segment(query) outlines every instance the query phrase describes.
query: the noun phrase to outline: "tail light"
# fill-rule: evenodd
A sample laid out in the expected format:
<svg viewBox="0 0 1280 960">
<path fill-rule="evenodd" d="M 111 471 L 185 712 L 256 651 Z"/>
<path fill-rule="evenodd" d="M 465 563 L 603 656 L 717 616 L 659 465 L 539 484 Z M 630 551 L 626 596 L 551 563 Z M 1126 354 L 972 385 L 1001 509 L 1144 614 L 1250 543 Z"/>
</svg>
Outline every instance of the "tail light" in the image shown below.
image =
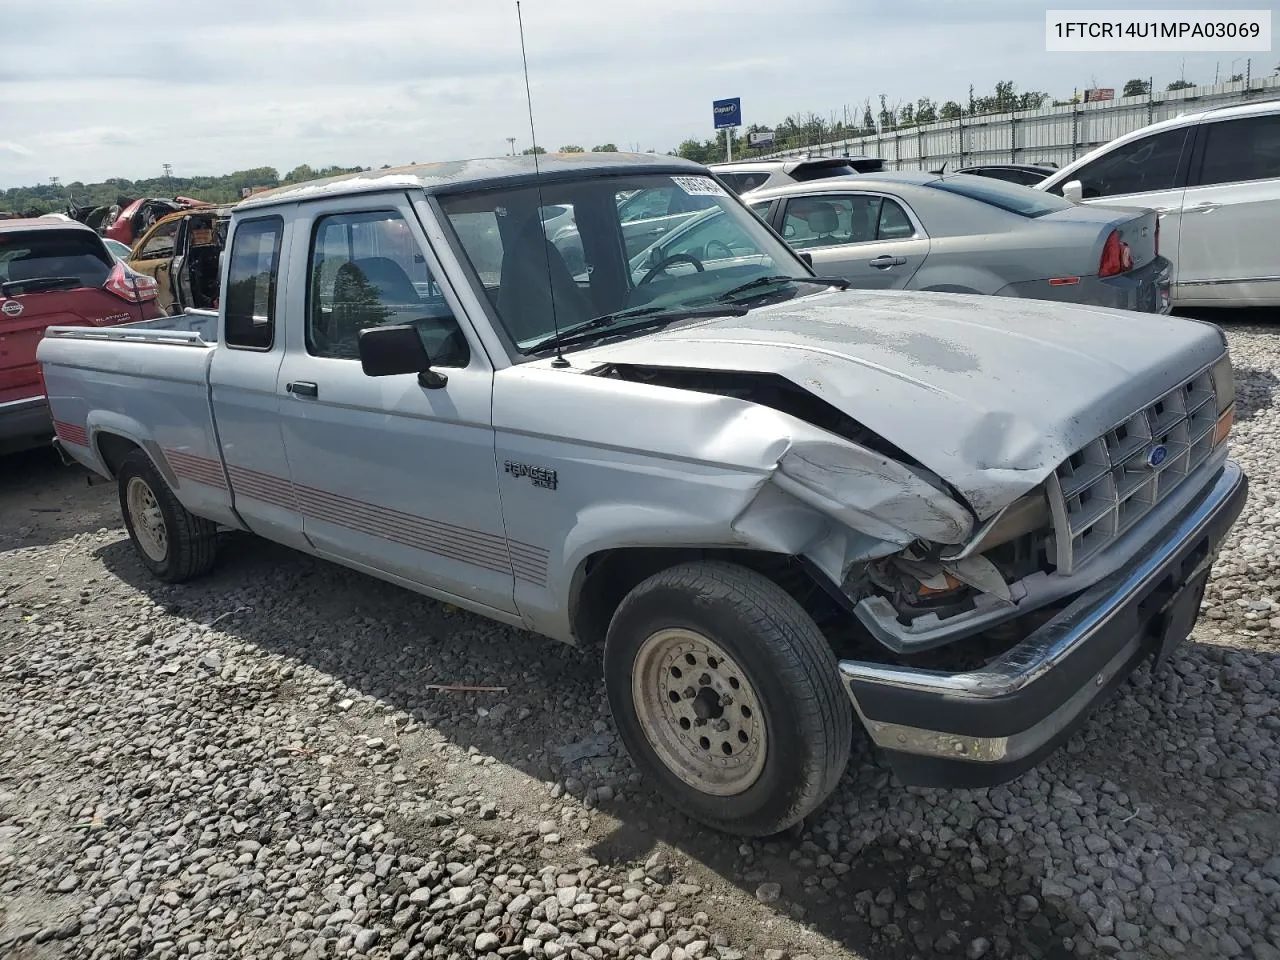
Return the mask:
<svg viewBox="0 0 1280 960">
<path fill-rule="evenodd" d="M 1129 246 L 1120 239 L 1119 231 L 1113 230 L 1105 242 L 1099 266 L 1099 277 L 1106 277 L 1127 273 L 1133 266 L 1133 258 Z"/>
<path fill-rule="evenodd" d="M 104 285 L 106 290 L 126 301 L 134 303 L 140 303 L 155 299 L 158 295 L 158 283 L 154 278 L 132 271 L 121 262 L 117 261 Z"/>
</svg>

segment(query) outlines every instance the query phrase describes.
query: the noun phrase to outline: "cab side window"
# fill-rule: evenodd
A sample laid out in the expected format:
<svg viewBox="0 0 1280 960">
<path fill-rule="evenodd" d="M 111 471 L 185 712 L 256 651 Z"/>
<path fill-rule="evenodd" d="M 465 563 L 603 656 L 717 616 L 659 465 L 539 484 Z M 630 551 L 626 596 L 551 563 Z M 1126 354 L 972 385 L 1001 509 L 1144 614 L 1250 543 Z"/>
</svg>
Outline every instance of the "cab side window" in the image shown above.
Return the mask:
<svg viewBox="0 0 1280 960">
<path fill-rule="evenodd" d="M 276 295 L 283 228 L 283 221 L 279 216 L 241 221 L 233 234 L 228 275 L 225 309 L 225 341 L 232 348 L 268 351 L 273 347 L 276 318 Z"/>
<path fill-rule="evenodd" d="M 416 328 L 433 366 L 465 367 L 471 358 L 467 342 L 404 217 L 395 211 L 367 211 L 322 216 L 315 223 L 310 251 L 306 343 L 309 352 L 318 357 L 358 360 L 358 335 L 361 329 L 388 324 L 410 324 Z"/>
</svg>

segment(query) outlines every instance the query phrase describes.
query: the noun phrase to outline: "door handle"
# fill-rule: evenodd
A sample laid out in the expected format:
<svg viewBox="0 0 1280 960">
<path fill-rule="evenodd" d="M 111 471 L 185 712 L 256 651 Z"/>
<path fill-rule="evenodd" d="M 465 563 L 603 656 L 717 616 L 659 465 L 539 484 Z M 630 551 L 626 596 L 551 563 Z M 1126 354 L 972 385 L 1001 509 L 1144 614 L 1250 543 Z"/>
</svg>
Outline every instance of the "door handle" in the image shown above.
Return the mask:
<svg viewBox="0 0 1280 960">
<path fill-rule="evenodd" d="M 309 397 L 313 398 L 318 396 L 318 386 L 315 382 L 296 381 L 286 384 L 286 390 L 300 397 Z"/>
<path fill-rule="evenodd" d="M 906 264 L 906 259 L 902 257 L 893 257 L 885 255 L 877 257 L 869 261 L 869 265 L 879 269 L 887 269 L 894 266 Z"/>
</svg>

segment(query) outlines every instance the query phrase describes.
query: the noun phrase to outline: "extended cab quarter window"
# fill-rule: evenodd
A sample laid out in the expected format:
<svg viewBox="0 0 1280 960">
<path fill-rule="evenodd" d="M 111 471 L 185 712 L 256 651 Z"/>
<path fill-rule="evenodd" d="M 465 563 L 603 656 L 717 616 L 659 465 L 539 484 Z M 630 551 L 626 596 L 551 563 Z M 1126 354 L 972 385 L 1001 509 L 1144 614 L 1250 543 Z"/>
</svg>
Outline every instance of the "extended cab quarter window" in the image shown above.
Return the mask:
<svg viewBox="0 0 1280 960">
<path fill-rule="evenodd" d="M 228 273 L 225 312 L 225 338 L 228 347 L 266 351 L 272 348 L 274 341 L 277 283 L 284 221 L 278 217 L 240 221 L 233 235 Z"/>
<path fill-rule="evenodd" d="M 453 313 L 429 268 L 417 241 L 403 217 L 393 210 L 327 215 L 316 220 L 310 253 L 308 309 L 306 335 L 307 349 L 314 356 L 358 360 L 358 335 L 362 329 L 387 324 L 412 324 L 417 329 L 433 366 L 465 367 L 470 359 L 469 347 Z"/>
<path fill-rule="evenodd" d="M 1217 184 L 1280 178 L 1280 113 L 1204 124 L 1202 135 L 1205 139 L 1204 153 L 1197 185 L 1205 186 Z"/>
</svg>

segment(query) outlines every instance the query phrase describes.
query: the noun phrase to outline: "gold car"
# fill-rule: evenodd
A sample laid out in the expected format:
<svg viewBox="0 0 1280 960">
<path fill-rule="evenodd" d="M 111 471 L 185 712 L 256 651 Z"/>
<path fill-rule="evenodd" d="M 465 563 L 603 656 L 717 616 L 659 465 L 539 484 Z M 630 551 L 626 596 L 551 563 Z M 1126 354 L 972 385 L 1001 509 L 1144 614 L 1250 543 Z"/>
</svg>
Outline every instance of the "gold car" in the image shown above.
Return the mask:
<svg viewBox="0 0 1280 960">
<path fill-rule="evenodd" d="M 208 206 L 179 211 L 158 220 L 134 245 L 126 263 L 132 269 L 156 279 L 159 290 L 158 306 L 167 314 L 177 314 L 188 308 L 214 309 L 218 306 L 220 257 L 225 244 L 231 206 Z"/>
</svg>

